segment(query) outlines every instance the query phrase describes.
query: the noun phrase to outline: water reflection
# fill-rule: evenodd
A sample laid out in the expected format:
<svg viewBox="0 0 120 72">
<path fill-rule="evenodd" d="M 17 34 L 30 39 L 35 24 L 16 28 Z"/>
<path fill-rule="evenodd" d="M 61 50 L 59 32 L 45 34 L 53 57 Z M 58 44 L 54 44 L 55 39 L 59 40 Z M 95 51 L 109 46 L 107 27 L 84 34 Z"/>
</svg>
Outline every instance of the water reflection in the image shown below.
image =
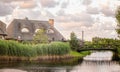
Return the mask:
<svg viewBox="0 0 120 72">
<path fill-rule="evenodd" d="M 30 68 L 26 70 L 29 72 L 70 72 L 70 69 L 66 67 L 40 67 L 38 68 Z"/>
<path fill-rule="evenodd" d="M 0 69 L 0 72 L 28 72 L 26 71 L 15 69 Z"/>
<path fill-rule="evenodd" d="M 54 67 L 30 67 L 18 68 L 20 69 L 27 72 L 120 72 L 120 64 L 119 66 L 118 62 L 108 61 L 98 61 L 100 62 L 96 61 L 83 61 L 82 64 L 79 64 L 75 66 L 70 66 L 56 67 L 58 66 Z"/>
<path fill-rule="evenodd" d="M 71 72 L 73 71 L 74 72 L 76 69 L 77 71 L 78 72 L 120 72 L 120 66 L 118 62 L 114 62 L 110 60 L 112 60 L 113 53 L 110 51 L 105 51 L 97 52 L 98 51 L 94 52 L 91 54 L 83 58 L 84 60 L 81 65 L 75 66 Z"/>
<path fill-rule="evenodd" d="M 81 65 L 75 66 L 71 72 L 120 72 L 120 64 L 119 66 L 118 62 L 108 61 L 83 61 Z M 75 71 L 76 70 L 78 71 Z"/>
<path fill-rule="evenodd" d="M 95 61 L 108 61 L 112 60 L 113 53 L 110 51 L 105 51 L 97 52 L 99 51 L 94 51 L 93 53 L 83 58 L 84 60 Z"/>
<path fill-rule="evenodd" d="M 44 65 L 41 63 L 34 64 L 34 62 L 32 65 L 28 64 L 27 65 L 23 63 L 20 64 L 20 66 L 17 62 L 18 65 L 9 67 L 2 67 L 2 69 L 0 69 L 0 72 L 12 72 L 14 71 L 12 71 L 11 70 L 12 67 L 12 70 L 17 70 L 15 71 L 14 72 L 19 72 L 17 71 L 21 72 L 25 71 L 23 72 L 120 72 L 120 66 L 118 62 L 112 61 L 109 59 L 112 57 L 112 53 L 110 52 L 93 52 L 92 54 L 84 58 L 87 58 L 81 62 L 81 61 L 76 60 L 76 62 L 74 61 L 73 60 L 71 64 L 68 64 L 69 62 L 67 61 L 66 60 L 64 65 L 62 62 L 61 64 L 63 65 L 59 65 L 60 63 L 60 62 L 59 60 L 57 65 L 57 60 L 56 63 L 48 63 L 49 65 L 44 64 L 46 65 Z M 0 66 L 4 66 L 2 65 L 0 64 Z M 9 69 L 9 71 L 5 71 L 7 70 Z M 99 56 L 99 60 L 98 58 Z M 67 62 L 68 62 L 68 63 L 66 63 Z M 53 65 L 54 64 L 56 65 Z"/>
</svg>

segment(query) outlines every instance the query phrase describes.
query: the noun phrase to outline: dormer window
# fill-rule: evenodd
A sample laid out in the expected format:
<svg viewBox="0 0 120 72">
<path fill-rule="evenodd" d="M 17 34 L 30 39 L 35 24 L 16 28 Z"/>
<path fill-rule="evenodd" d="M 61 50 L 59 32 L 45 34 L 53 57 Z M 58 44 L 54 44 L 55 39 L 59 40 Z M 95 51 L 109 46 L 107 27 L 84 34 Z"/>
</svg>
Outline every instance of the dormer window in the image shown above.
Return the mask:
<svg viewBox="0 0 120 72">
<path fill-rule="evenodd" d="M 21 31 L 23 33 L 29 33 L 30 32 L 28 28 L 22 28 Z"/>
<path fill-rule="evenodd" d="M 36 33 L 41 29 L 36 29 L 35 32 Z"/>
<path fill-rule="evenodd" d="M 49 34 L 53 33 L 55 32 L 51 29 L 48 29 L 47 32 Z"/>
</svg>

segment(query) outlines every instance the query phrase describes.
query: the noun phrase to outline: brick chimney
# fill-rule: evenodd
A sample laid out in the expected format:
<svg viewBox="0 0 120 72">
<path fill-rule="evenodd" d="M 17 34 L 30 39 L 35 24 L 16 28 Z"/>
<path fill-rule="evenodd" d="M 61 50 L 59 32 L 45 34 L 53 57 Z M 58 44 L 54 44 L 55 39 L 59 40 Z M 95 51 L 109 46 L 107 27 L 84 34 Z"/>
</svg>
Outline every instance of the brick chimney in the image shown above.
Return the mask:
<svg viewBox="0 0 120 72">
<path fill-rule="evenodd" d="M 54 19 L 49 19 L 49 24 L 54 27 Z"/>
<path fill-rule="evenodd" d="M 25 20 L 28 20 L 28 17 L 25 17 Z"/>
</svg>

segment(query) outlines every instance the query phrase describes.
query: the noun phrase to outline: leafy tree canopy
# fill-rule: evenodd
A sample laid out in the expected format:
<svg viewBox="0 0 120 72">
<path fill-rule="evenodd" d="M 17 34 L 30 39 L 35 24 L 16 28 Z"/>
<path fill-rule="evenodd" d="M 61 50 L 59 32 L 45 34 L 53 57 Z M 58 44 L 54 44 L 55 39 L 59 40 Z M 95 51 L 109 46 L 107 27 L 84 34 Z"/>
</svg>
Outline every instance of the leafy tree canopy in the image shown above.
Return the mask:
<svg viewBox="0 0 120 72">
<path fill-rule="evenodd" d="M 71 49 L 76 51 L 77 49 L 78 51 L 79 47 L 80 44 L 77 38 L 77 37 L 73 31 L 70 36 L 71 41 L 70 39 L 70 45 Z"/>
<path fill-rule="evenodd" d="M 35 34 L 34 38 L 34 42 L 35 44 L 40 43 L 48 43 L 49 41 L 48 42 L 48 37 L 46 33 L 44 32 L 47 32 L 43 29 L 39 29 Z"/>
<path fill-rule="evenodd" d="M 116 17 L 118 24 L 117 22 L 117 27 L 116 31 L 118 34 L 119 39 L 120 37 L 120 7 L 119 7 L 116 12 L 115 18 Z"/>
</svg>

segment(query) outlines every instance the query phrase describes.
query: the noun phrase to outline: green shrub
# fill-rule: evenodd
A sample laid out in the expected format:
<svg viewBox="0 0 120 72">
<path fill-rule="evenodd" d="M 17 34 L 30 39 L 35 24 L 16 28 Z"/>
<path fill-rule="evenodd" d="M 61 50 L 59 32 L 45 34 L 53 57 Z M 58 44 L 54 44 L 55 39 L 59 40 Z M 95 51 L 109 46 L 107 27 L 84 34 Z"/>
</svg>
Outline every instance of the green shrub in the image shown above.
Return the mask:
<svg viewBox="0 0 120 72">
<path fill-rule="evenodd" d="M 70 42 L 69 40 L 70 46 L 70 48 L 75 51 L 79 50 L 80 46 L 80 43 L 77 37 L 73 31 L 70 36 Z"/>
</svg>

